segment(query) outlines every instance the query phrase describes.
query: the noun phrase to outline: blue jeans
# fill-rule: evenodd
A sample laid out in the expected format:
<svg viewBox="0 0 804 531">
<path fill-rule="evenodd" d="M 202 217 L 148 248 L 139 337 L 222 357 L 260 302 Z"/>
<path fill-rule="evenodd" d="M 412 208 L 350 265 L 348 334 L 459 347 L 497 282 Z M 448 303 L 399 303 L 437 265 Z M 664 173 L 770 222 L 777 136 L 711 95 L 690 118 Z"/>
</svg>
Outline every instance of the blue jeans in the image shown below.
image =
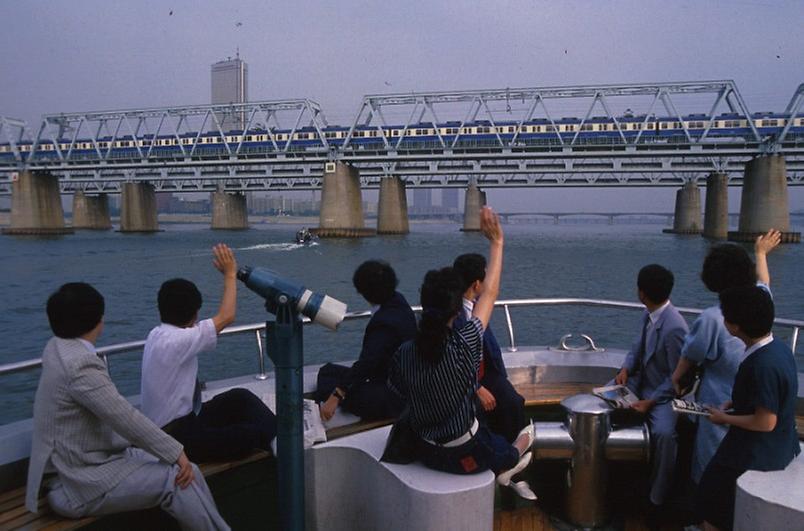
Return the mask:
<svg viewBox="0 0 804 531">
<path fill-rule="evenodd" d="M 491 469 L 495 474 L 513 467 L 519 462 L 519 452 L 513 445 L 508 443 L 505 438 L 492 432 L 486 426 L 480 426 L 474 437 L 465 444 L 455 447 L 445 447 L 433 445 L 424 441 L 420 441 L 419 448 L 419 457 L 426 466 L 433 469 L 456 474 L 471 474 Z"/>
</svg>

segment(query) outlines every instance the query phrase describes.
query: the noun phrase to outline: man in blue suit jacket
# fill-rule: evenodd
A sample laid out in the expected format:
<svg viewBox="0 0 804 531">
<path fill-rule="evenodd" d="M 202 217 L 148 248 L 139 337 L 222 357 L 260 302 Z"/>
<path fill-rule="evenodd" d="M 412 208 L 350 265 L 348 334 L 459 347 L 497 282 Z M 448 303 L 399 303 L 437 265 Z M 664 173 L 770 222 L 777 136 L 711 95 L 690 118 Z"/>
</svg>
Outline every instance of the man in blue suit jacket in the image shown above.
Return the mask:
<svg viewBox="0 0 804 531">
<path fill-rule="evenodd" d="M 362 347 L 358 360 L 350 367 L 329 363 L 319 370 L 315 400 L 322 403 L 320 411 L 322 419 L 326 421 L 332 417 L 339 406 L 365 420 L 374 420 L 398 417 L 405 405 L 386 385 L 390 360 L 401 344 L 415 337 L 417 327 L 415 315 L 406 300 L 396 289 L 398 281 L 394 271 L 386 262 L 370 260 L 360 265 L 353 276 L 353 283 L 356 289 L 373 307 L 373 314 L 365 330 Z"/>
<path fill-rule="evenodd" d="M 646 416 L 650 430 L 653 448 L 650 501 L 657 506 L 663 504 L 672 485 L 677 451 L 676 416 L 671 407 L 671 401 L 675 396 L 671 376 L 678 362 L 685 335 L 689 332 L 686 322 L 669 300 L 674 282 L 673 273 L 656 263 L 642 267 L 638 275 L 637 282 L 639 300 L 647 308 L 640 321 L 640 331 L 615 379 L 616 384 L 625 385 L 641 399 L 631 407 Z"/>
<path fill-rule="evenodd" d="M 490 430 L 503 436 L 510 442 L 514 441 L 526 423 L 524 412 L 524 398 L 518 394 L 508 379 L 500 347 L 490 327 L 486 327 L 483 338 L 483 357 L 479 371 L 477 397 Z M 471 315 L 474 302 L 482 290 L 486 269 L 486 260 L 484 256 L 474 253 L 460 255 L 454 262 L 453 267 L 461 276 L 464 282 L 464 293 L 463 297 L 464 311 L 459 313 L 453 324 L 453 329 L 459 329 Z"/>
</svg>

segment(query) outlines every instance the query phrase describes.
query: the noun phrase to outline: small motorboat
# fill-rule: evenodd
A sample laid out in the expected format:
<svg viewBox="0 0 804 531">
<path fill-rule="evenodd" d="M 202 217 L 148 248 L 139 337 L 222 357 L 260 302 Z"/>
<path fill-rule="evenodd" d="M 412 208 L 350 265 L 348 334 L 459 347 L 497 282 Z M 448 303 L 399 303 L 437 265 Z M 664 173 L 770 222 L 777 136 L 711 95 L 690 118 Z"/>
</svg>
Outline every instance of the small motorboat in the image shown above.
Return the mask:
<svg viewBox="0 0 804 531">
<path fill-rule="evenodd" d="M 314 237 L 312 233 L 306 227 L 296 232 L 295 239 L 297 244 L 306 244 L 312 242 Z"/>
</svg>

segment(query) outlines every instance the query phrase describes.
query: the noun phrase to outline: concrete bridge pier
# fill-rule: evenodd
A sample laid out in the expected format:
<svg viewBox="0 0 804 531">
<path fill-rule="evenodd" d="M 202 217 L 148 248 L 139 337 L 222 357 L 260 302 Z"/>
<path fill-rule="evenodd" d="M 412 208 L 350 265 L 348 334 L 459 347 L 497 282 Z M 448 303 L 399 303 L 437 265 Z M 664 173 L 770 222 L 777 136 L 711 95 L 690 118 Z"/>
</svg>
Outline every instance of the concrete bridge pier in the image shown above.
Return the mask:
<svg viewBox="0 0 804 531">
<path fill-rule="evenodd" d="M 365 228 L 362 206 L 362 197 L 358 170 L 350 165 L 339 162 L 326 163 L 322 186 L 322 194 L 319 227 L 310 231 L 321 237 L 345 237 L 350 238 L 370 236 L 375 234 L 375 230 Z"/>
<path fill-rule="evenodd" d="M 464 212 L 464 223 L 462 231 L 467 232 L 474 232 L 480 230 L 480 213 L 481 209 L 485 204 L 486 197 L 485 193 L 480 190 L 475 183 L 470 183 L 466 190 Z"/>
<path fill-rule="evenodd" d="M 782 232 L 782 243 L 800 243 L 801 233 L 790 231 L 789 208 L 785 158 L 780 155 L 767 155 L 757 157 L 747 163 L 744 176 L 738 231 L 728 233 L 728 239 L 732 241 L 751 242 L 758 236 L 773 228 Z"/>
<path fill-rule="evenodd" d="M 701 214 L 700 191 L 696 183 L 690 181 L 685 183 L 681 189 L 677 191 L 673 227 L 672 229 L 664 229 L 664 233 L 685 234 L 701 234 Z"/>
<path fill-rule="evenodd" d="M 227 193 L 223 191 L 211 192 L 212 214 L 211 228 L 214 230 L 244 230 L 249 228 L 246 196 L 242 193 Z"/>
<path fill-rule="evenodd" d="M 55 235 L 72 233 L 73 229 L 65 226 L 58 178 L 48 173 L 34 173 L 27 171 L 22 171 L 12 183 L 11 220 L 10 226 L 2 230 L 2 234 L 17 235 Z"/>
<path fill-rule="evenodd" d="M 727 238 L 729 217 L 728 219 L 728 184 L 727 175 L 723 173 L 712 173 L 707 176 L 703 237 L 716 240 L 723 240 Z"/>
<path fill-rule="evenodd" d="M 120 224 L 120 232 L 159 232 L 157 217 L 157 206 L 154 187 L 148 183 L 124 183 L 122 189 Z"/>
<path fill-rule="evenodd" d="M 73 220 L 72 225 L 74 229 L 91 230 L 110 230 L 112 226 L 109 210 L 108 196 L 104 194 L 89 196 L 82 191 L 76 191 L 73 197 Z"/>
<path fill-rule="evenodd" d="M 406 186 L 404 181 L 397 176 L 383 177 L 380 182 L 377 228 L 377 234 L 405 234 L 409 233 L 409 223 L 407 209 Z"/>
</svg>

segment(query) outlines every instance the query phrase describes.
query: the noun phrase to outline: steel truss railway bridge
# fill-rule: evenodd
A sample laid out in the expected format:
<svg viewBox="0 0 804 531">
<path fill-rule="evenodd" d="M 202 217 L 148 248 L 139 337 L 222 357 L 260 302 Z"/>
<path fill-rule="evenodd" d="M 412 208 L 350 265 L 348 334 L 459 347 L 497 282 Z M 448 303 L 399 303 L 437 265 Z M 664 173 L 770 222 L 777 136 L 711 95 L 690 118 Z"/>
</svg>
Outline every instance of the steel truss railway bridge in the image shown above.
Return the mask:
<svg viewBox="0 0 804 531">
<path fill-rule="evenodd" d="M 804 137 L 790 132 L 795 118 L 804 115 L 804 84 L 800 85 L 784 111 L 791 118 L 779 134 L 764 137 L 749 119 L 750 133 L 736 138 L 709 135 L 718 113 L 728 112 L 752 116 L 734 81 L 718 81 L 555 87 L 377 95 L 365 95 L 343 141 L 335 142 L 324 133 L 328 125 L 320 105 L 307 99 L 96 112 L 50 114 L 33 130 L 21 121 L 0 116 L 0 143 L 9 143 L 13 155 L 0 159 L 0 195 L 10 195 L 14 178 L 20 171 L 45 172 L 58 177 L 60 192 L 119 193 L 126 182 L 150 183 L 156 191 L 184 192 L 215 191 L 233 192 L 320 189 L 326 163 L 341 162 L 358 169 L 361 188 L 378 188 L 383 177 L 398 176 L 410 187 L 465 187 L 472 182 L 481 187 L 508 187 L 681 186 L 714 172 L 728 174 L 728 185 L 741 185 L 746 162 L 763 153 L 785 156 L 788 185 L 804 185 Z M 575 133 L 536 141 L 498 135 L 492 141 L 476 142 L 458 135 L 448 139 L 438 134 L 437 141 L 413 143 L 385 134 L 391 124 L 404 126 L 405 132 L 416 123 L 453 121 L 460 126 L 483 119 L 494 127 L 499 121 L 522 123 L 543 118 L 554 126 L 561 108 L 569 104 L 588 109 Z M 624 134 L 621 108 L 639 108 L 645 123 L 659 115 L 679 120 L 699 110 L 701 101 L 708 101 L 704 133 L 691 134 L 686 125 L 673 139 Z M 212 131 L 226 137 L 218 118 L 223 114 L 239 114 L 247 130 L 259 127 L 269 138 L 268 146 L 257 149 L 226 141 L 213 151 L 200 148 L 198 143 L 184 144 L 179 140 Z M 101 138 L 141 140 L 164 135 L 175 137 L 179 148 L 168 151 L 134 142 L 135 148 L 122 155 L 111 148 L 101 148 Z M 617 134 L 604 139 L 588 139 L 579 134 L 586 122 L 602 116 L 614 122 Z M 357 128 L 375 128 L 377 141 L 370 146 L 354 141 Z M 305 126 L 313 145 L 301 147 L 291 142 L 294 133 Z M 280 128 L 292 130 L 287 140 L 279 140 L 273 131 Z M 77 141 L 90 142 L 91 156 L 77 149 Z M 19 148 L 26 138 L 33 144 L 27 156 Z M 45 143 L 54 146 L 48 153 L 37 149 Z M 407 116 L 407 120 L 387 120 L 388 115 Z M 69 148 L 61 149 L 64 139 L 70 139 Z"/>
</svg>

